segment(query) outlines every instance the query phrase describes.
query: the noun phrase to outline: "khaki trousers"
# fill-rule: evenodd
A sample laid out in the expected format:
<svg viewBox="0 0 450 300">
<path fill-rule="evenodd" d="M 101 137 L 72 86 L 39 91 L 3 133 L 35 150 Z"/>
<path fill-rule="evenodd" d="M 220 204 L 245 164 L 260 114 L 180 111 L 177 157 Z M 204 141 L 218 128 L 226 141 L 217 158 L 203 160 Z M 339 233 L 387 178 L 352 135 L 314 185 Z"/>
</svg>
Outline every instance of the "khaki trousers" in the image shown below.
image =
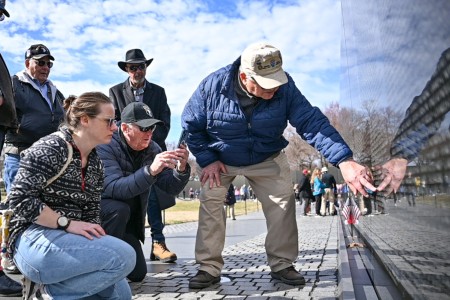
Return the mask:
<svg viewBox="0 0 450 300">
<path fill-rule="evenodd" d="M 334 214 L 335 207 L 334 206 L 334 190 L 333 190 L 330 188 L 325 188 L 325 191 L 323 195 L 322 196 L 322 200 L 320 212 L 322 216 L 325 216 L 326 210 L 326 205 L 327 199 L 329 202 L 329 214 L 332 215 Z"/>
<path fill-rule="evenodd" d="M 226 166 L 228 174 L 221 174 L 221 186 L 210 189 L 208 182 L 203 186 L 200 195 L 199 223 L 196 240 L 195 253 L 196 262 L 200 265 L 200 269 L 209 273 L 214 276 L 219 276 L 224 264 L 222 253 L 224 247 L 226 224 L 226 217 L 223 205 L 228 188 L 236 176 L 241 175 L 247 179 L 261 204 L 266 219 L 267 231 L 265 247 L 269 265 L 272 271 L 277 272 L 292 265 L 298 255 L 298 232 L 295 213 L 295 201 L 291 183 L 291 176 L 288 162 L 285 153 L 279 153 L 258 164 L 241 167 Z M 202 169 L 198 168 L 200 175 Z"/>
</svg>

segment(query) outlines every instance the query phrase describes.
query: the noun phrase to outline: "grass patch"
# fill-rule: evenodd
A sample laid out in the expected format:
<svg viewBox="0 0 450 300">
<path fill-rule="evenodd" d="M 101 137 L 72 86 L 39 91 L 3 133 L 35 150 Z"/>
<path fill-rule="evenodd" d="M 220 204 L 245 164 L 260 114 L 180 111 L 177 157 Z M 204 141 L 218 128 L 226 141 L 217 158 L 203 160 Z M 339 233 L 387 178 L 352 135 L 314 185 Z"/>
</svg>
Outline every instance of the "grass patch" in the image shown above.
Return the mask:
<svg viewBox="0 0 450 300">
<path fill-rule="evenodd" d="M 198 213 L 200 204 L 199 200 L 185 200 L 177 199 L 177 204 L 164 212 L 165 224 L 170 225 L 174 224 L 178 224 L 188 222 L 193 222 L 198 221 Z M 238 201 L 235 205 L 235 214 L 237 219 L 239 215 L 243 215 L 261 210 L 261 204 L 257 201 Z"/>
</svg>

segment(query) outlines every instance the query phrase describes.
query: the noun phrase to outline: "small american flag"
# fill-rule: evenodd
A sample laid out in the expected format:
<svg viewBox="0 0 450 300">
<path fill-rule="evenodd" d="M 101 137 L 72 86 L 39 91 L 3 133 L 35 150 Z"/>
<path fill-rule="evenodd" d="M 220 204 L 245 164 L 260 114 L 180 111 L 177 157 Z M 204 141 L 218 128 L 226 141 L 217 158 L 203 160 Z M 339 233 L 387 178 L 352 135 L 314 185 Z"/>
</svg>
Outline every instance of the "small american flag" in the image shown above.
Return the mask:
<svg viewBox="0 0 450 300">
<path fill-rule="evenodd" d="M 354 200 L 353 200 L 350 196 L 346 201 L 344 206 L 342 210 L 342 214 L 344 217 L 347 224 L 358 224 L 358 220 L 361 214 L 360 210 L 359 209 Z"/>
</svg>

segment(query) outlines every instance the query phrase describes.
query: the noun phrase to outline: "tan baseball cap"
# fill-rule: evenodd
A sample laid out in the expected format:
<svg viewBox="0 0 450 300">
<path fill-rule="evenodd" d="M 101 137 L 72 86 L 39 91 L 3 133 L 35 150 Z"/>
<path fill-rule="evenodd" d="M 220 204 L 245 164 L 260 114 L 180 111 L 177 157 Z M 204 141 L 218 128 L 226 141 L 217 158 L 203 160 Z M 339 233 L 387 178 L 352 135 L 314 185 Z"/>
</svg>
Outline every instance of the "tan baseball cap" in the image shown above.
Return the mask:
<svg viewBox="0 0 450 300">
<path fill-rule="evenodd" d="M 243 52 L 241 56 L 241 71 L 247 73 L 264 89 L 271 89 L 287 83 L 288 79 L 282 67 L 282 57 L 279 49 L 266 43 L 255 43 L 248 46 Z"/>
</svg>

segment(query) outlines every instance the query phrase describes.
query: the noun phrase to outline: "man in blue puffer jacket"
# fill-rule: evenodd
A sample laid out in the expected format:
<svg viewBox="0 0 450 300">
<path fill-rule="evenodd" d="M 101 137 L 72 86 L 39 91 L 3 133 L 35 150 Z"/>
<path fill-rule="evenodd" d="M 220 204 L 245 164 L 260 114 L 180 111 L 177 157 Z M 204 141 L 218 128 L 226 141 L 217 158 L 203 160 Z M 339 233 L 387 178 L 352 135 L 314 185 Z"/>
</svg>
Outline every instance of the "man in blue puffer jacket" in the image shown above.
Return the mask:
<svg viewBox="0 0 450 300">
<path fill-rule="evenodd" d="M 291 185 L 291 175 L 286 156 L 281 150 L 289 143 L 283 138 L 283 132 L 289 122 L 306 141 L 320 151 L 330 163 L 340 168 L 344 178 L 354 192 L 366 193 L 364 186 L 374 188 L 364 177 L 364 167 L 352 161 L 352 152 L 337 131 L 330 125 L 329 121 L 318 108 L 312 106 L 296 87 L 294 81 L 282 68 L 282 58 L 279 49 L 265 43 L 257 43 L 249 46 L 234 63 L 213 73 L 203 80 L 185 107 L 182 116 L 183 128 L 188 131 L 187 143 L 199 166 L 198 170 L 203 187 L 200 197 L 200 211 L 195 253 L 197 263 L 201 264 L 199 271 L 189 282 L 189 288 L 204 288 L 220 281 L 220 273 L 224 263 L 221 253 L 224 247 L 225 231 L 225 212 L 221 208 L 229 185 L 237 175 L 245 176 L 257 195 L 266 216 L 268 230 L 265 245 L 272 277 L 288 284 L 297 285 L 305 284 L 305 280 L 292 265 L 298 254 L 298 234 L 295 213 L 295 203 Z"/>
</svg>

